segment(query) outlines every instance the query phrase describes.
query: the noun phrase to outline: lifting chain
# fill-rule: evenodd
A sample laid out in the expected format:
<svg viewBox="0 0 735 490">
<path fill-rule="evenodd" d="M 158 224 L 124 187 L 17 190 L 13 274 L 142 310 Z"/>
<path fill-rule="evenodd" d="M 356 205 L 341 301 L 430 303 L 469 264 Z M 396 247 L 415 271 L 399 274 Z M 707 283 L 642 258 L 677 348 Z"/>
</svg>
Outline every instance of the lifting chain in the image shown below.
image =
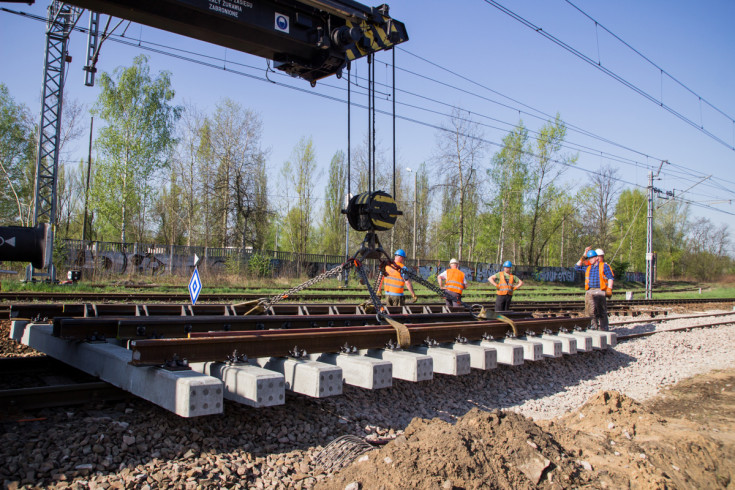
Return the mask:
<svg viewBox="0 0 735 490">
<path fill-rule="evenodd" d="M 382 276 L 382 272 L 378 273 L 375 286 L 371 286 L 366 272 L 361 262 L 356 259 L 353 259 L 355 263 L 355 269 L 358 274 L 368 290 L 371 303 L 375 309 L 377 321 L 381 324 L 383 307 L 382 303 L 376 292 L 380 279 Z"/>
<path fill-rule="evenodd" d="M 473 318 L 480 320 L 486 320 L 495 319 L 507 324 L 511 327 L 514 336 L 520 335 L 514 321 L 503 315 L 495 312 L 488 312 L 483 306 L 476 304 L 470 306 L 458 299 L 458 302 L 471 314 Z M 451 298 L 446 291 L 431 283 L 407 267 L 402 267 L 401 272 L 407 277 L 423 285 L 429 289 L 435 292 L 442 297 L 451 301 L 455 298 Z"/>
<path fill-rule="evenodd" d="M 407 267 L 400 267 L 393 262 L 397 268 L 400 268 L 402 274 L 403 274 L 411 280 L 416 281 L 445 299 L 451 301 L 455 301 L 455 299 L 449 295 L 446 291 L 438 286 L 431 283 L 415 272 Z M 456 300 L 476 319 L 478 319 L 479 311 L 482 307 L 479 305 L 468 305 L 459 299 Z"/>
<path fill-rule="evenodd" d="M 371 284 L 362 262 L 358 257 L 365 258 L 378 258 L 382 255 L 388 257 L 387 253 L 382 249 L 376 233 L 368 233 L 365 238 L 359 250 L 347 261 L 297 286 L 270 298 L 263 298 L 259 300 L 233 305 L 238 306 L 256 304 L 243 315 L 263 314 L 270 307 L 286 298 L 330 277 L 337 276 L 353 267 L 368 290 L 371 302 L 375 310 L 378 323 L 388 322 L 396 330 L 398 344 L 402 349 L 411 346 L 410 333 L 406 326 L 390 318 L 376 291 L 384 274 L 380 269 L 374 285 Z"/>
<path fill-rule="evenodd" d="M 347 261 L 313 278 L 308 280 L 301 284 L 270 298 L 264 298 L 257 300 L 257 304 L 252 309 L 245 313 L 245 315 L 256 314 L 260 314 L 264 312 L 273 305 L 292 295 L 310 287 L 328 278 L 339 275 L 344 271 L 349 269 L 352 265 L 352 261 Z M 256 303 L 251 301 L 234 305 L 235 306 Z"/>
</svg>

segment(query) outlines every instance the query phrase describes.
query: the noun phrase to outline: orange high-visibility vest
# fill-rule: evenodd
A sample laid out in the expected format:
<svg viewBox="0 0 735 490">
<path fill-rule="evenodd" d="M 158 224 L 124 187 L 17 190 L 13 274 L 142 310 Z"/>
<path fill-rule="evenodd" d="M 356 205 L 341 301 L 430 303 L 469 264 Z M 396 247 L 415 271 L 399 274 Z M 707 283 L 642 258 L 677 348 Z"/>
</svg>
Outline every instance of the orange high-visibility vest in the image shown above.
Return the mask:
<svg viewBox="0 0 735 490">
<path fill-rule="evenodd" d="M 464 280 L 465 274 L 457 268 L 456 270 L 451 268 L 446 270 L 446 275 L 447 279 L 446 284 L 446 289 L 455 293 L 461 295 L 465 287 L 464 284 Z"/>
<path fill-rule="evenodd" d="M 404 293 L 404 287 L 405 281 L 402 277 L 399 270 L 396 270 L 392 265 L 388 265 L 385 269 L 386 274 L 383 278 L 383 282 L 386 294 L 391 295 L 402 296 Z"/>
<path fill-rule="evenodd" d="M 607 279 L 604 273 L 604 268 L 605 262 L 601 261 L 597 264 L 599 265 L 600 285 L 600 289 L 603 290 L 607 289 Z M 589 265 L 585 272 L 585 290 L 589 290 L 589 276 L 592 265 Z"/>
<path fill-rule="evenodd" d="M 497 295 L 513 295 L 513 290 L 514 276 L 511 274 L 509 274 L 510 279 L 508 283 L 505 278 L 505 273 L 501 271 L 499 274 L 500 276 L 500 280 L 497 287 Z"/>
</svg>

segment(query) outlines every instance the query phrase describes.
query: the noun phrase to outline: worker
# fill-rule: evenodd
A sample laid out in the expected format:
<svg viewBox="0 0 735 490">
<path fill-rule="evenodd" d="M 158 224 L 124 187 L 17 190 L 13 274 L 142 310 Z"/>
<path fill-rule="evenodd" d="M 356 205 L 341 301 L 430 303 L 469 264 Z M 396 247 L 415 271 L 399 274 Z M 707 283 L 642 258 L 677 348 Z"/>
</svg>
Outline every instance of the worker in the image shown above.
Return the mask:
<svg viewBox="0 0 735 490">
<path fill-rule="evenodd" d="M 394 254 L 394 262 L 386 265 L 385 269 L 378 286 L 378 293 L 381 294 L 381 288 L 384 288 L 388 306 L 403 306 L 405 303 L 404 289 L 407 288 L 411 294 L 412 302 L 416 302 L 417 298 L 413 290 L 411 281 L 403 276 L 402 270 L 405 266 L 404 261 L 407 253 L 402 249 L 397 249 Z"/>
<path fill-rule="evenodd" d="M 592 326 L 593 328 L 605 331 L 609 330 L 609 326 L 606 301 L 608 297 L 612 297 L 612 290 L 614 281 L 614 277 L 611 267 L 602 260 L 605 252 L 600 249 L 601 254 L 598 255 L 597 251 L 587 247 L 583 256 L 576 264 L 575 269 L 585 272 L 585 316 L 592 316 Z"/>
<path fill-rule="evenodd" d="M 439 287 L 445 290 L 448 297 L 445 298 L 447 307 L 460 307 L 463 290 L 467 288 L 467 284 L 465 279 L 465 275 L 459 268 L 459 263 L 457 259 L 453 258 L 450 261 L 450 268 L 444 271 L 437 276 Z"/>
<path fill-rule="evenodd" d="M 518 277 L 513 275 L 511 272 L 513 265 L 509 259 L 503 263 L 503 270 L 490 277 L 488 281 L 497 288 L 495 311 L 509 311 L 513 292 L 523 285 L 523 281 Z"/>
</svg>

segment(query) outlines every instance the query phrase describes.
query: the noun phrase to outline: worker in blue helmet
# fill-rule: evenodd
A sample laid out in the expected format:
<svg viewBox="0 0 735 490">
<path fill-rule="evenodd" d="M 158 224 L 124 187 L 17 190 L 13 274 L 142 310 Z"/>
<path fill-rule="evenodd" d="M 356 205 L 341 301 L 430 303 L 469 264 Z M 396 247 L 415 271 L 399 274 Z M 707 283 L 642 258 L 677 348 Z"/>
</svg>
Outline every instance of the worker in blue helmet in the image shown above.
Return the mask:
<svg viewBox="0 0 735 490">
<path fill-rule="evenodd" d="M 495 312 L 505 311 L 509 311 L 513 292 L 522 286 L 523 282 L 518 276 L 514 276 L 511 272 L 513 266 L 512 261 L 508 260 L 503 263 L 503 270 L 492 276 L 488 280 L 491 284 L 497 288 Z"/>
<path fill-rule="evenodd" d="M 404 289 L 408 289 L 412 298 L 412 302 L 416 302 L 417 298 L 413 290 L 411 281 L 406 278 L 402 270 L 405 266 L 404 260 L 406 257 L 406 252 L 402 249 L 397 249 L 394 254 L 394 262 L 385 264 L 382 270 L 382 274 L 377 291 L 381 295 L 381 288 L 384 289 L 388 306 L 403 306 L 405 303 Z"/>
<path fill-rule="evenodd" d="M 585 273 L 585 316 L 592 317 L 591 324 L 592 328 L 607 331 L 609 327 L 609 323 L 606 302 L 608 297 L 612 297 L 612 290 L 614 282 L 614 275 L 611 268 L 603 259 L 604 253 L 602 249 L 594 249 L 586 247 L 583 254 L 574 269 Z"/>
</svg>

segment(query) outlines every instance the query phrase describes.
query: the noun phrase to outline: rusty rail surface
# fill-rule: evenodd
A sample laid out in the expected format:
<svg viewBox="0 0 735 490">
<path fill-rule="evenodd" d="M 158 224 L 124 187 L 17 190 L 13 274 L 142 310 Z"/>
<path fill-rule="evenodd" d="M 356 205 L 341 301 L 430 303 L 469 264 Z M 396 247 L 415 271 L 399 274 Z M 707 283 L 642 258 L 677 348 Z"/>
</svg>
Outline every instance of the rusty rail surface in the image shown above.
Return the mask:
<svg viewBox="0 0 735 490">
<path fill-rule="evenodd" d="M 383 325 L 370 325 L 362 327 L 350 327 L 317 329 L 267 330 L 234 333 L 229 335 L 222 335 L 174 339 L 132 340 L 129 347 L 133 352 L 132 365 L 161 365 L 173 359 L 186 359 L 190 362 L 223 361 L 235 351 L 240 355 L 251 357 L 282 357 L 299 350 L 318 353 L 338 352 L 345 347 L 351 349 L 363 349 L 384 348 L 396 341 L 396 332 L 392 327 Z M 412 345 L 437 342 L 476 341 L 485 338 L 503 338 L 509 331 L 509 325 L 496 321 L 484 321 L 447 324 L 407 324 Z M 517 320 L 516 324 L 520 334 L 549 332 L 556 332 L 562 329 L 571 329 L 587 324 L 589 318 Z"/>
</svg>

